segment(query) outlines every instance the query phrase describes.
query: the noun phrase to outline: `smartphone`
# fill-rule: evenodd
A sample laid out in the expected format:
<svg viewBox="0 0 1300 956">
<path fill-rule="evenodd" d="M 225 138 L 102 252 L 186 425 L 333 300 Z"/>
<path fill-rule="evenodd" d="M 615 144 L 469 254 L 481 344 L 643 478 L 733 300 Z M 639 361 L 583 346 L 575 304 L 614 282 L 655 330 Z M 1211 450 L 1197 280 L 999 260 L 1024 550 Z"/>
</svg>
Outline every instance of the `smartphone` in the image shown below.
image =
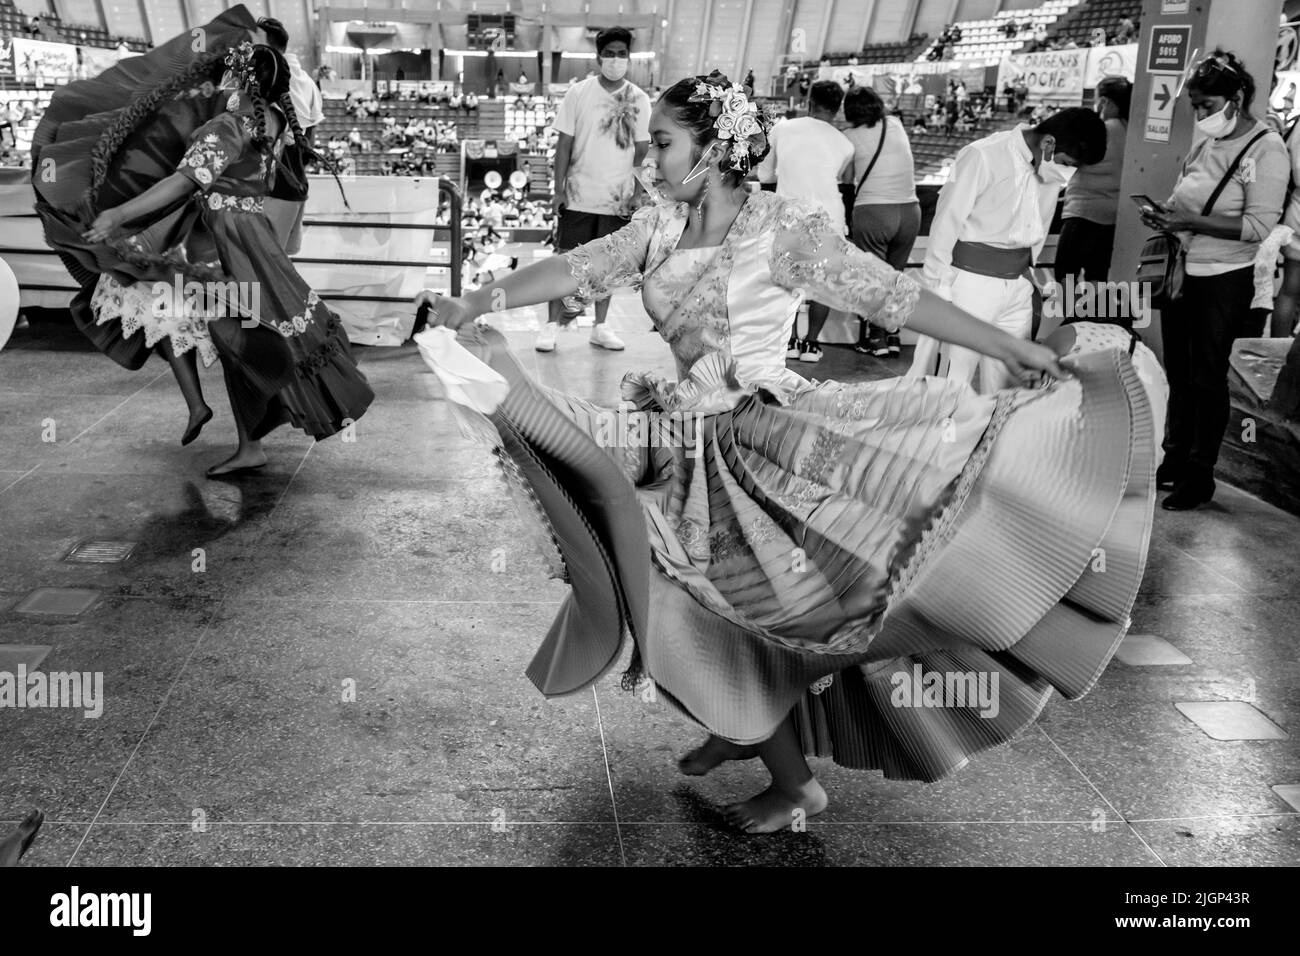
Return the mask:
<svg viewBox="0 0 1300 956">
<path fill-rule="evenodd" d="M 1148 196 L 1140 194 L 1131 194 L 1130 197 L 1146 212 L 1150 213 L 1163 211 L 1163 207 L 1156 201 Z"/>
</svg>

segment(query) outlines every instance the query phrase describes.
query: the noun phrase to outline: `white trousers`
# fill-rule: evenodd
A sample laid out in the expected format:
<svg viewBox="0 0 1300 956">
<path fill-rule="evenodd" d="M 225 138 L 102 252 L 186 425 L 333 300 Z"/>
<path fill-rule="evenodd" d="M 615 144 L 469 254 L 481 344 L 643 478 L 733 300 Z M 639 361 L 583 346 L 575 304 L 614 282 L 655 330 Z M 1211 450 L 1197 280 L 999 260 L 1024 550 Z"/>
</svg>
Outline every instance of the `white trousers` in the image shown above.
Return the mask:
<svg viewBox="0 0 1300 956">
<path fill-rule="evenodd" d="M 990 323 L 1018 338 L 1029 339 L 1032 329 L 1033 285 L 1025 278 L 1003 279 L 984 276 L 958 269 L 952 287 L 952 303 L 977 318 Z M 1003 362 L 962 347 L 944 345 L 930 337 L 920 336 L 916 345 L 913 363 L 908 374 L 914 377 L 939 374 L 940 348 L 947 360 L 946 376 L 970 383 L 978 367 L 980 374 L 978 390 L 981 394 L 991 394 L 1014 384 Z"/>
</svg>

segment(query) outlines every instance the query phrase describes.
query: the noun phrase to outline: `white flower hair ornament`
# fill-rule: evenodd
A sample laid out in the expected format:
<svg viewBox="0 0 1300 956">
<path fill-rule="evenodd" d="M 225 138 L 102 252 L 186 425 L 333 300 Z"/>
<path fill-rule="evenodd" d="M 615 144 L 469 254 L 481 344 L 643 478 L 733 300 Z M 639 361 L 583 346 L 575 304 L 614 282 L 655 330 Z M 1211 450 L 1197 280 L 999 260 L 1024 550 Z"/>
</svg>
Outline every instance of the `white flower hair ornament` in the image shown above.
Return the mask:
<svg viewBox="0 0 1300 956">
<path fill-rule="evenodd" d="M 725 150 L 724 167 L 742 174 L 748 173 L 757 158 L 765 153 L 768 147 L 767 135 L 773 124 L 773 119 L 752 102 L 740 88 L 735 86 L 723 75 L 715 71 L 707 79 L 698 81 L 689 102 L 709 102 L 709 114 L 714 118 L 713 129 Z M 697 171 L 693 171 L 683 182 L 689 182 L 704 171 L 697 163 Z"/>
</svg>

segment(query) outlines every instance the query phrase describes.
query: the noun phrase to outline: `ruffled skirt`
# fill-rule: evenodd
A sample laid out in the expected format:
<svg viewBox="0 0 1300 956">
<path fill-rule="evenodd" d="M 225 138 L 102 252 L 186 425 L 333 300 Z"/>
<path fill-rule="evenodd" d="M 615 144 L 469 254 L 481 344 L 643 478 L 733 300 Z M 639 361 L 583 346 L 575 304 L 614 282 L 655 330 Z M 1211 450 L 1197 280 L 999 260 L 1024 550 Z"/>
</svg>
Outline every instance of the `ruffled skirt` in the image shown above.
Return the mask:
<svg viewBox="0 0 1300 956">
<path fill-rule="evenodd" d="M 653 393 L 630 376 L 624 394 L 645 417 L 618 414 L 534 384 L 522 371 L 498 333 L 463 330 L 460 340 L 509 382 L 509 395 L 488 419 L 499 456 L 545 524 L 573 589 L 528 672 L 545 694 L 569 693 L 586 686 L 617 661 L 626 633 L 635 639 L 637 664 L 671 704 L 710 732 L 741 744 L 762 741 L 791 714 L 806 751 L 898 779 L 937 780 L 980 751 L 1005 743 L 1035 720 L 1054 690 L 1073 700 L 1092 688 L 1124 635 L 1146 560 L 1154 497 L 1154 435 L 1149 400 L 1127 354 L 1127 340 L 1067 357 L 1076 377 L 1039 390 L 1013 390 L 982 398 L 960 383 L 931 378 L 817 386 L 782 405 L 751 395 L 729 411 L 694 418 L 660 414 Z"/>
</svg>

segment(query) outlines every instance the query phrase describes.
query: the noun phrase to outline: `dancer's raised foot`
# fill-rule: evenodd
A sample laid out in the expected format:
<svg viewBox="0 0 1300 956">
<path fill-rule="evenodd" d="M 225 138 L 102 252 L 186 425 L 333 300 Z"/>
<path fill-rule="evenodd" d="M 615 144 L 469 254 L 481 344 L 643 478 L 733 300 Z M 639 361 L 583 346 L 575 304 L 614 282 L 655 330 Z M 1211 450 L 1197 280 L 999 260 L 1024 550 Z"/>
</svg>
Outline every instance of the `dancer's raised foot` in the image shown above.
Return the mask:
<svg viewBox="0 0 1300 956">
<path fill-rule="evenodd" d="M 261 468 L 267 464 L 268 458 L 264 451 L 259 446 L 254 449 L 241 449 L 228 459 L 208 469 L 207 476 L 212 478 L 241 473 Z"/>
<path fill-rule="evenodd" d="M 703 776 L 725 761 L 751 759 L 759 754 L 757 746 L 745 746 L 732 743 L 711 734 L 705 743 L 686 754 L 678 762 L 679 770 L 685 775 Z"/>
<path fill-rule="evenodd" d="M 205 404 L 191 411 L 188 423 L 181 441 L 182 447 L 190 444 L 197 438 L 205 424 L 213 418 L 213 410 Z"/>
<path fill-rule="evenodd" d="M 813 777 L 808 782 L 789 791 L 778 790 L 775 784 L 748 800 L 727 806 L 724 811 L 724 817 L 732 825 L 748 834 L 770 833 L 790 827 L 796 820 L 795 810 L 803 810 L 804 820 L 823 811 L 828 804 L 828 798 L 820 783 Z"/>
</svg>

